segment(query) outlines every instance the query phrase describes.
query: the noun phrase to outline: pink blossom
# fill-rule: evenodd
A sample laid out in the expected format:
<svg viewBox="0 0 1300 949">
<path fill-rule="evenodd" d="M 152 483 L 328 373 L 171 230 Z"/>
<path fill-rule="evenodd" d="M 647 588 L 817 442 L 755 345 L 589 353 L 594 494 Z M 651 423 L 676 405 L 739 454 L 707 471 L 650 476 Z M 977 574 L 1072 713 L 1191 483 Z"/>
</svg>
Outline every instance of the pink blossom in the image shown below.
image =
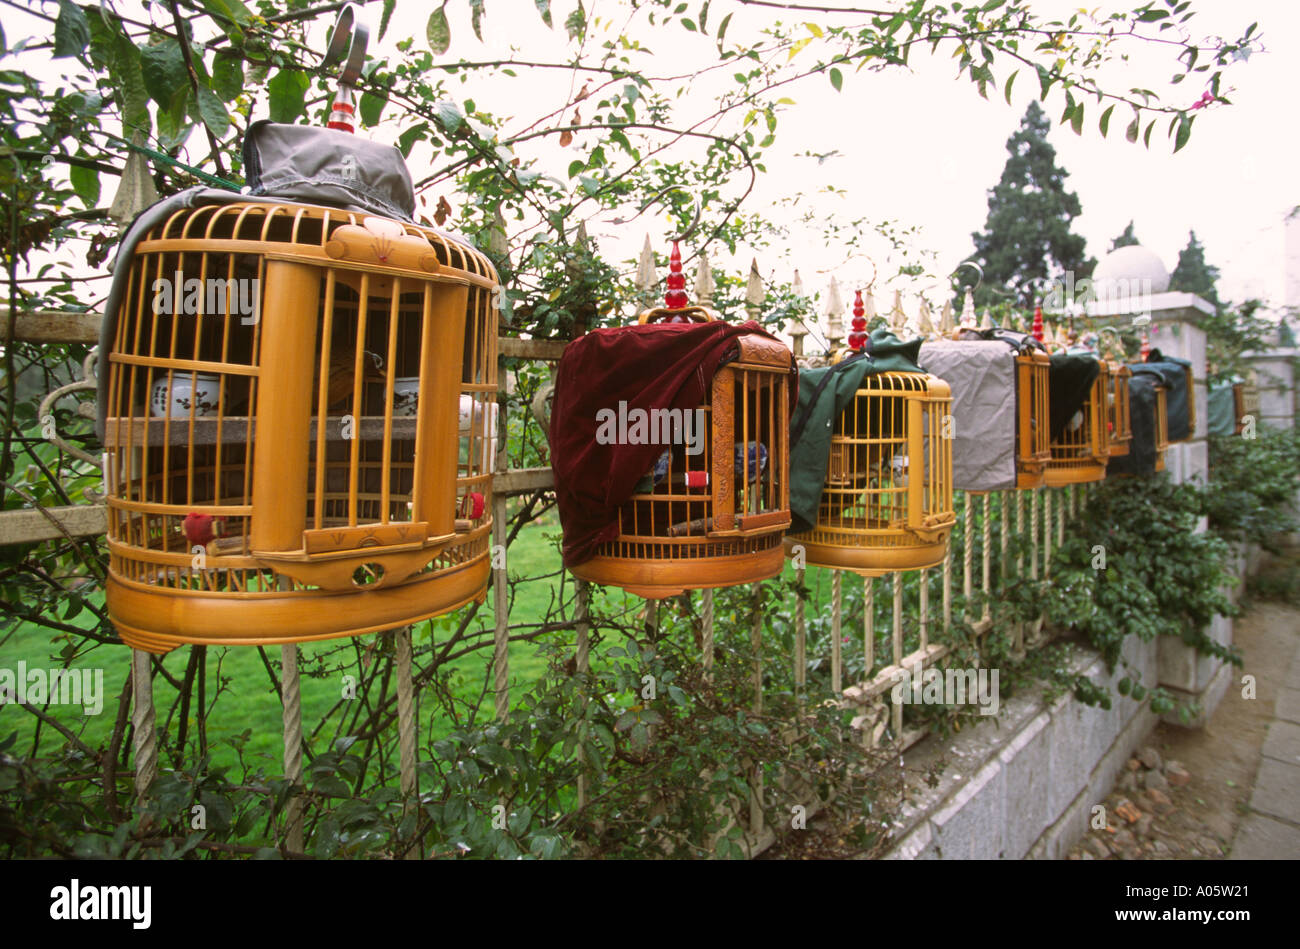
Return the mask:
<svg viewBox="0 0 1300 949">
<path fill-rule="evenodd" d="M 1197 102 L 1193 103 L 1190 107 L 1191 110 L 1198 110 L 1214 102 L 1215 98 L 1213 94 L 1207 90 Z"/>
</svg>

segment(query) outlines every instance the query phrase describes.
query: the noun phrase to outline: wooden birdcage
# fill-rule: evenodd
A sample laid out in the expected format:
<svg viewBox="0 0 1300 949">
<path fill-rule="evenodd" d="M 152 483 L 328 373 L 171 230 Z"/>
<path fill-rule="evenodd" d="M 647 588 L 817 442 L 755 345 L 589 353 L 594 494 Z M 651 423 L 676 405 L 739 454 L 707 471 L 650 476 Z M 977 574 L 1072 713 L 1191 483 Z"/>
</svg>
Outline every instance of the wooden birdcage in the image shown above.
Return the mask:
<svg viewBox="0 0 1300 949">
<path fill-rule="evenodd" d="M 1110 380 L 1107 402 L 1109 429 L 1109 456 L 1114 457 L 1128 455 L 1132 438 L 1132 431 L 1129 383 L 1133 373 L 1127 366 L 1119 363 L 1111 362 L 1109 366 Z"/>
<path fill-rule="evenodd" d="M 1046 486 L 1057 487 L 1104 480 L 1109 457 L 1109 427 L 1108 396 L 1110 392 L 1110 373 L 1108 363 L 1099 359 L 1099 371 L 1079 409 L 1058 436 L 1051 440 L 1051 454 L 1044 480 Z"/>
<path fill-rule="evenodd" d="M 237 202 L 179 210 L 145 232 L 129 261 L 129 282 L 110 335 L 103 413 L 108 550 L 107 611 L 125 641 L 138 648 L 162 653 L 182 643 L 265 644 L 315 640 L 387 629 L 437 615 L 484 596 L 489 569 L 492 427 L 496 406 L 496 273 L 484 255 L 433 230 L 358 213 L 289 203 Z"/>
<path fill-rule="evenodd" d="M 1166 387 L 1158 384 L 1155 388 L 1156 403 L 1154 414 L 1155 471 L 1164 471 L 1166 467 L 1166 460 L 1167 450 L 1170 444 L 1168 436 L 1168 391 Z"/>
<path fill-rule="evenodd" d="M 1017 376 L 1017 454 L 1016 458 L 1017 476 L 1017 489 L 1032 489 L 1042 485 L 1048 463 L 1051 459 L 1049 393 L 1050 358 L 1045 352 L 1033 351 L 1015 356 Z"/>
<path fill-rule="evenodd" d="M 709 391 L 709 400 L 697 408 L 705 420 L 703 450 L 691 455 L 684 444 L 670 444 L 618 513 L 618 535 L 598 546 L 594 557 L 571 568 L 575 576 L 600 584 L 618 586 L 650 600 L 675 595 L 687 590 L 713 588 L 769 579 L 780 573 L 783 565 L 782 534 L 789 525 L 789 422 L 793 358 L 785 345 L 758 333 L 736 336 L 738 355 L 715 372 Z M 665 321 L 708 322 L 717 317 L 703 306 L 649 309 L 640 315 L 640 323 Z"/>
<path fill-rule="evenodd" d="M 1259 391 L 1253 381 L 1233 384 L 1234 416 L 1234 434 L 1240 435 L 1246 428 L 1248 418 L 1258 419 L 1259 413 Z"/>
<path fill-rule="evenodd" d="M 833 426 L 826 478 L 819 501 L 817 522 L 811 530 L 786 536 L 787 554 L 802 545 L 807 563 L 872 576 L 933 566 L 943 561 L 955 516 L 952 493 L 952 440 L 942 436 L 943 418 L 949 414 L 952 400 L 947 382 L 925 373 L 883 372 L 865 376 L 850 403 L 839 415 Z"/>
</svg>

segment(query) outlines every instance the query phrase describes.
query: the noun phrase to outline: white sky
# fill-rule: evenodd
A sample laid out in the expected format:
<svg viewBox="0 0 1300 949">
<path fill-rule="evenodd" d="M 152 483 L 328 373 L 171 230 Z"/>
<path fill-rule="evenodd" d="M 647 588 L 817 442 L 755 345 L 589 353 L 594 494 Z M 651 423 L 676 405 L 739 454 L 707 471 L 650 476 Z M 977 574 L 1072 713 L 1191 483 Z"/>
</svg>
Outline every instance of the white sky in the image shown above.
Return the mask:
<svg viewBox="0 0 1300 949">
<path fill-rule="evenodd" d="M 1172 268 L 1193 227 L 1211 263 L 1221 268 L 1220 296 L 1230 300 L 1259 296 L 1281 305 L 1285 278 L 1282 216 L 1300 203 L 1294 106 L 1300 57 L 1300 4 L 1289 0 L 1194 0 L 1193 37 L 1216 33 L 1235 39 L 1255 19 L 1266 50 L 1227 74 L 1235 104 L 1200 113 L 1190 144 L 1175 156 L 1159 122 L 1149 150 L 1124 142 L 1125 106 L 1116 108 L 1109 139 L 1102 140 L 1096 126 L 1099 111 L 1091 101 L 1082 137 L 1056 127 L 1049 136 L 1085 211 L 1075 228 L 1088 239 L 1088 252 L 1099 259 L 1131 218 L 1139 238 Z M 786 109 L 751 208 L 779 218 L 774 204 L 799 189 L 809 193 L 827 184 L 847 193 L 839 198 L 808 198 L 816 211 L 920 227 L 916 246 L 936 252 L 935 272 L 946 275 L 973 251 L 969 233 L 983 226 L 987 196 L 1006 160 L 1005 144 L 1038 86 L 1032 75 L 1021 71 L 1010 107 L 996 93 L 986 102 L 944 55 L 915 57 L 911 71 L 847 74 L 839 95 L 824 77 L 813 77 L 788 92 L 797 104 Z M 545 29 L 530 0 L 486 0 L 485 43 L 473 38 L 466 2 L 451 0 L 452 58 L 493 59 L 511 55 L 544 60 L 564 55 L 562 20 L 575 3 L 553 0 L 555 31 Z M 790 268 L 799 267 L 809 292 L 824 290 L 829 267 L 849 286 L 870 276 L 871 266 L 860 259 L 843 266 L 844 255 L 821 248 L 817 234 L 795 232 L 785 248 L 747 248 L 715 265 L 743 272 L 755 254 L 764 273 L 788 279 Z M 559 70 L 527 72 L 527 81 L 478 77 L 458 97 L 473 96 L 483 109 L 520 118 L 513 127 L 564 104 L 573 87 L 571 75 Z M 689 73 L 696 63 L 713 63 L 712 42 L 674 26 L 645 33 L 643 42 L 655 45 L 655 66 L 663 73 Z M 624 229 L 605 224 L 591 228 L 607 257 L 633 256 L 648 232 L 660 250 L 669 224 L 648 214 Z M 1161 92 L 1174 64 L 1168 52 L 1136 50 L 1152 66 L 1143 74 L 1119 65 L 1104 72 L 1114 86 L 1146 85 Z M 382 46 L 413 33 L 421 44 L 429 5 L 402 0 Z M 779 13 L 759 8 L 737 8 L 727 39 L 757 38 L 757 29 Z M 11 46 L 25 31 L 40 34 L 47 24 L 6 8 L 5 29 Z M 544 171 L 563 178 L 572 151 L 541 144 L 526 153 L 544 156 Z M 26 54 L 24 66 L 43 75 L 60 75 L 70 61 L 51 62 L 47 53 Z M 678 105 L 684 116 L 711 106 L 707 82 L 701 82 Z M 589 14 L 622 23 L 621 0 L 586 0 Z M 1190 79 L 1173 88 L 1169 101 L 1195 101 L 1204 87 Z M 715 0 L 710 14 L 711 32 L 733 4 Z M 945 297 L 932 278 L 904 289 L 930 289 L 932 302 Z M 1044 0 L 1044 14 L 1068 13 L 1074 4 Z M 1054 94 L 1045 108 L 1054 121 L 1063 107 Z M 839 152 L 823 164 L 797 154 Z M 827 14 L 785 15 L 789 19 L 830 20 Z M 396 131 L 382 127 L 370 134 L 391 141 Z M 377 32 L 379 8 L 373 4 L 366 13 Z M 411 163 L 414 178 L 423 173 L 418 150 Z M 201 156 L 201 138 L 194 135 L 189 147 Z M 1000 82 L 1011 67 L 994 65 Z"/>
</svg>

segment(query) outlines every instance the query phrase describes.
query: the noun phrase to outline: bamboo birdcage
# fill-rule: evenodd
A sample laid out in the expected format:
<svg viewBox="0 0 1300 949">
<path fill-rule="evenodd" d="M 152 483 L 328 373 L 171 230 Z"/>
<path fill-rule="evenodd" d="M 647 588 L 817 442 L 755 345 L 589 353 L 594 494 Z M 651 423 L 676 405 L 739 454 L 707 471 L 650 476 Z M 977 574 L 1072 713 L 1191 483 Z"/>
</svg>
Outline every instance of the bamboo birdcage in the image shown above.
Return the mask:
<svg viewBox="0 0 1300 949">
<path fill-rule="evenodd" d="M 1016 354 L 1017 436 L 1016 461 L 1018 491 L 1042 486 L 1048 462 L 1051 458 L 1049 396 L 1050 358 L 1044 351 Z"/>
<path fill-rule="evenodd" d="M 1131 370 L 1121 363 L 1111 362 L 1109 366 L 1110 372 L 1110 383 L 1107 400 L 1109 427 L 1109 456 L 1114 457 L 1128 455 L 1132 438 L 1132 428 L 1129 383 L 1132 376 Z"/>
<path fill-rule="evenodd" d="M 1166 471 L 1166 460 L 1167 450 L 1170 444 L 1168 436 L 1168 391 L 1166 387 L 1158 384 L 1155 388 L 1156 403 L 1154 413 L 1155 471 Z"/>
<path fill-rule="evenodd" d="M 819 500 L 817 522 L 811 530 L 786 536 L 787 554 L 802 545 L 807 563 L 871 576 L 933 566 L 943 561 L 955 515 L 952 492 L 952 441 L 942 434 L 943 419 L 951 409 L 951 392 L 946 382 L 923 372 L 882 372 L 865 376 L 851 401 L 834 422 L 825 483 Z"/>
<path fill-rule="evenodd" d="M 618 586 L 649 600 L 672 596 L 687 590 L 714 588 L 769 579 L 780 573 L 783 565 L 782 534 L 789 525 L 789 412 L 793 358 L 785 345 L 758 333 L 737 336 L 737 357 L 717 370 L 710 385 L 708 402 L 698 407 L 706 421 L 703 451 L 692 457 L 681 444 L 669 446 L 639 488 L 618 511 L 618 536 L 597 546 L 595 556 L 571 568 L 575 576 L 598 584 Z M 717 316 L 702 306 L 648 309 L 639 316 L 641 324 L 667 320 L 710 322 Z"/>
<path fill-rule="evenodd" d="M 1098 359 L 1099 371 L 1079 409 L 1060 434 L 1051 440 L 1051 456 L 1045 473 L 1044 484 L 1049 487 L 1058 487 L 1104 480 L 1109 456 L 1109 423 L 1108 398 L 1110 391 L 1110 376 L 1109 363 Z"/>
<path fill-rule="evenodd" d="M 160 653 L 183 643 L 266 644 L 322 639 L 395 628 L 484 597 L 489 566 L 492 435 L 496 395 L 495 270 L 484 255 L 434 230 L 359 213 L 291 203 L 241 201 L 179 210 L 146 232 L 128 262 L 129 280 L 105 360 L 108 366 L 104 430 L 110 563 L 106 592 L 109 615 L 126 642 Z M 235 313 L 235 288 L 249 290 L 257 310 L 251 317 Z"/>
</svg>

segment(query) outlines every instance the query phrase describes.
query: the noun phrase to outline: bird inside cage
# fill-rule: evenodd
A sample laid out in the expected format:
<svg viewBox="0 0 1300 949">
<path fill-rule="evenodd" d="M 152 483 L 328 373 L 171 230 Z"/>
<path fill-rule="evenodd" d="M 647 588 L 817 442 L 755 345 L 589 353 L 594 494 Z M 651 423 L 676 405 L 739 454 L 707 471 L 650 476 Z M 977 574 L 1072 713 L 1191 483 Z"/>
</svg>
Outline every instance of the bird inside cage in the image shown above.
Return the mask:
<svg viewBox="0 0 1300 949">
<path fill-rule="evenodd" d="M 328 409 L 346 407 L 354 392 L 356 364 L 356 348 L 353 340 L 346 338 L 331 346 L 327 389 Z M 387 377 L 381 356 L 367 350 L 362 352 L 362 384 L 375 383 L 386 387 Z M 313 384 L 314 391 L 319 387 L 319 366 Z"/>
</svg>

